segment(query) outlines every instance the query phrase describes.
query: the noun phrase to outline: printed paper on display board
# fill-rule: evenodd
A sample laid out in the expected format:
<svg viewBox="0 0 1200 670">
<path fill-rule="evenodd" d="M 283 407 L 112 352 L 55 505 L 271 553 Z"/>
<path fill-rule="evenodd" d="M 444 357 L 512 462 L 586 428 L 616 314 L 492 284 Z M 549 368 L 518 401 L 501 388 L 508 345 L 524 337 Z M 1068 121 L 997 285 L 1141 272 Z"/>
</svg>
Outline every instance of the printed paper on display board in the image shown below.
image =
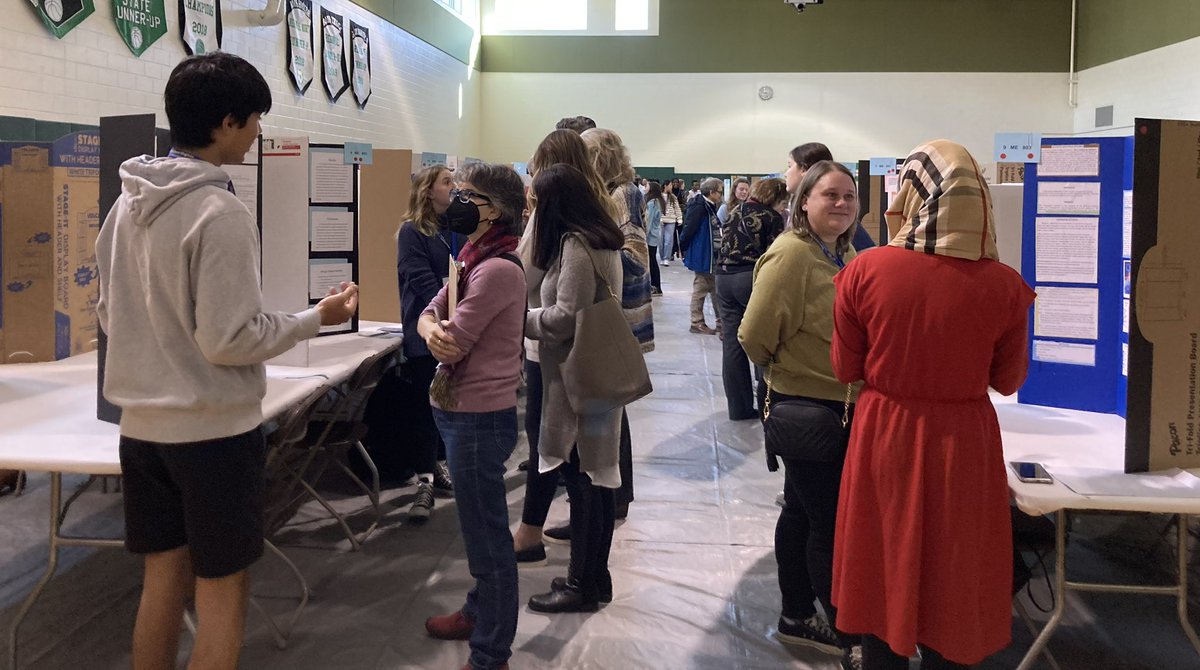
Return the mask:
<svg viewBox="0 0 1200 670">
<path fill-rule="evenodd" d="M 345 162 L 344 149 L 315 147 L 310 149 L 310 198 L 312 203 L 350 203 L 354 201 L 353 179 L 354 173 L 354 166 Z"/>
<path fill-rule="evenodd" d="M 1054 177 L 1081 176 L 1094 177 L 1099 176 L 1100 164 L 1100 144 L 1059 144 L 1057 145 L 1043 145 L 1042 150 L 1042 158 L 1038 168 L 1038 177 Z"/>
<path fill-rule="evenodd" d="M 350 20 L 352 65 L 353 69 L 352 84 L 354 95 L 359 106 L 364 108 L 371 95 L 371 47 L 369 29 Z"/>
<path fill-rule="evenodd" d="M 1038 181 L 1037 214 L 1053 214 L 1098 216 L 1100 212 L 1100 204 L 1101 184 L 1097 182 L 1052 182 Z"/>
<path fill-rule="evenodd" d="M 222 37 L 222 24 L 220 0 L 179 0 L 179 25 L 181 38 L 186 52 L 190 55 L 198 55 L 220 49 Z"/>
<path fill-rule="evenodd" d="M 342 93 L 348 88 L 349 84 L 345 58 L 343 17 L 322 7 L 321 12 L 322 58 L 323 83 L 327 93 L 332 101 L 336 102 Z"/>
<path fill-rule="evenodd" d="M 1084 283 L 1093 284 L 1097 283 L 1099 238 L 1099 219 L 1095 217 L 1037 217 L 1035 223 L 1035 254 L 1036 262 L 1035 277 L 1038 282 Z"/>
<path fill-rule="evenodd" d="M 1039 337 L 1049 337 L 1092 340 L 1098 339 L 1098 315 L 1099 291 L 1093 288 L 1076 288 L 1054 287 L 1038 285 L 1035 289 L 1037 293 L 1034 308 L 1034 336 Z"/>
<path fill-rule="evenodd" d="M 314 49 L 312 0 L 288 0 L 287 19 L 288 30 L 287 53 L 289 78 L 298 91 L 303 94 L 311 84 L 314 74 Z"/>
<path fill-rule="evenodd" d="M 1034 339 L 1033 343 L 1032 358 L 1035 361 L 1094 367 L 1096 363 L 1096 346 L 1092 344 L 1083 344 Z"/>
</svg>

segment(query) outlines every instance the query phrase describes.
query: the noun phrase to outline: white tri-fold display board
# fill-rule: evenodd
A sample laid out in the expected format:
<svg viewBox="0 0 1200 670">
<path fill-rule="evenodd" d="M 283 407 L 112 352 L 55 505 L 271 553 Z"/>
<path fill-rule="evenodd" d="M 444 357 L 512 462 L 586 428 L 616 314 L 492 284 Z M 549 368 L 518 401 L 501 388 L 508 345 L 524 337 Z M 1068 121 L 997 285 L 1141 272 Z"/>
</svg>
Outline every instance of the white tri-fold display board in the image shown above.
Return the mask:
<svg viewBox="0 0 1200 670">
<path fill-rule="evenodd" d="M 347 162 L 343 145 L 310 143 L 306 137 L 264 137 L 261 142 L 261 182 L 260 224 L 262 235 L 262 284 L 264 310 L 298 312 L 316 304 L 329 290 L 344 281 L 359 281 L 358 217 L 358 166 Z M 278 364 L 307 365 L 307 347 L 302 344 L 272 362 Z M 322 328 L 321 335 L 358 331 L 357 314 L 350 323 Z"/>
</svg>

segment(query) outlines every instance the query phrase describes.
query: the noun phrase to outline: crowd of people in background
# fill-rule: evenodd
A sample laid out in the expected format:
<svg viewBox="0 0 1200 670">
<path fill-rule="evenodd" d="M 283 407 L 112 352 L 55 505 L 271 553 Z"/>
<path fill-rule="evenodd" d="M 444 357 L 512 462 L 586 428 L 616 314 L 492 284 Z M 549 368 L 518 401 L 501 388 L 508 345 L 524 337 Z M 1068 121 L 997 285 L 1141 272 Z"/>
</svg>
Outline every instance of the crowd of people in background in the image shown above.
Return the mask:
<svg viewBox="0 0 1200 670">
<path fill-rule="evenodd" d="M 473 585 L 456 611 L 428 618 L 424 627 L 433 638 L 470 641 L 469 669 L 508 668 L 519 615 L 518 566 L 545 563 L 545 540 L 570 542 L 569 569 L 528 600 L 529 610 L 551 614 L 598 611 L 621 588 L 607 566 L 615 528 L 633 503 L 632 433 L 624 406 L 598 408 L 577 397 L 586 377 L 611 363 L 575 350 L 577 329 L 594 307 L 613 300 L 618 332 L 646 355 L 665 327 L 720 336 L 728 420 L 762 422 L 768 468 L 783 463 L 785 486 L 774 542 L 782 604 L 776 638 L 839 656 L 843 668 L 901 669 L 918 650 L 925 670 L 968 667 L 1008 644 L 1013 561 L 1007 491 L 997 420 L 987 389 L 1013 394 L 1026 376 L 1026 316 L 1034 295 L 1017 273 L 998 262 L 989 190 L 977 163 L 962 146 L 941 139 L 915 148 L 900 168 L 899 189 L 885 215 L 888 236 L 875 241 L 862 227 L 855 177 L 820 143 L 801 144 L 789 153 L 783 178 L 720 180 L 638 181 L 621 135 L 584 117 L 569 117 L 534 147 L 527 180 L 505 164 L 428 167 L 415 176 L 410 206 L 396 236 L 404 359 L 390 413 L 405 413 L 418 489 L 408 518 L 427 519 L 436 495 L 453 496 Z M 355 313 L 358 287 L 344 283 L 308 311 L 290 314 L 263 313 L 256 272 L 258 240 L 251 215 L 232 193 L 221 165 L 240 162 L 272 102 L 263 76 L 241 58 L 220 52 L 187 59 L 172 72 L 165 95 L 174 148 L 167 158 L 136 158 L 122 165 L 123 191 L 99 236 L 100 322 L 109 339 L 104 395 L 122 408 L 121 452 L 128 547 L 145 558 L 146 579 L 134 634 L 135 667 L 174 667 L 182 608 L 193 590 L 199 618 L 192 663 L 206 667 L 236 667 L 247 598 L 246 568 L 263 553 L 261 401 L 265 387 L 263 361 Z M 689 324 L 655 323 L 653 297 L 662 294 L 661 272 L 678 254 L 693 275 Z M 522 520 L 511 533 L 504 478 L 518 440 L 518 390 L 526 387 L 525 430 L 530 447 Z M 543 529 L 560 477 L 569 489 L 570 525 Z M 706 298 L 715 314 L 715 329 L 705 322 Z"/>
</svg>

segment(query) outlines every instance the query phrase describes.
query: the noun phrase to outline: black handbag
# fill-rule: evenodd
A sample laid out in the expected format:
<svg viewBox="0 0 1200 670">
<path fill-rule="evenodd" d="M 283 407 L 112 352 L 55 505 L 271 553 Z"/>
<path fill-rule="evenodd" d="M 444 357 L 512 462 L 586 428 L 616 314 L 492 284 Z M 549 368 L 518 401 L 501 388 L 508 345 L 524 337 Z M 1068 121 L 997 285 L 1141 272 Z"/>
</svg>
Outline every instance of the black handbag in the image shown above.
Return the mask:
<svg viewBox="0 0 1200 670">
<path fill-rule="evenodd" d="M 766 455 L 769 472 L 778 470 L 778 459 L 820 462 L 831 462 L 843 459 L 849 440 L 849 415 L 852 386 L 847 385 L 842 417 L 826 405 L 801 399 L 789 399 L 772 402 L 771 376 L 769 367 L 764 377 L 767 387 L 767 395 L 763 410 Z"/>
</svg>

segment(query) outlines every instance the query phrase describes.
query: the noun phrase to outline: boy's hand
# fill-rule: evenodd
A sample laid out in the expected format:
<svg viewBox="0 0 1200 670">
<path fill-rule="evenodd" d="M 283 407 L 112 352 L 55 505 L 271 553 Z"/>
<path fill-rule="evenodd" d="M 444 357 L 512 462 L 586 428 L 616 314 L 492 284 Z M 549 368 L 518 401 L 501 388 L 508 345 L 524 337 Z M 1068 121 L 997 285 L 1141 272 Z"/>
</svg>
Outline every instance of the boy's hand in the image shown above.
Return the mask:
<svg viewBox="0 0 1200 670">
<path fill-rule="evenodd" d="M 327 296 L 316 305 L 316 309 L 320 317 L 320 322 L 322 326 L 338 325 L 347 321 L 356 313 L 358 302 L 358 286 L 352 282 L 343 282 L 339 288 L 330 288 Z"/>
</svg>

